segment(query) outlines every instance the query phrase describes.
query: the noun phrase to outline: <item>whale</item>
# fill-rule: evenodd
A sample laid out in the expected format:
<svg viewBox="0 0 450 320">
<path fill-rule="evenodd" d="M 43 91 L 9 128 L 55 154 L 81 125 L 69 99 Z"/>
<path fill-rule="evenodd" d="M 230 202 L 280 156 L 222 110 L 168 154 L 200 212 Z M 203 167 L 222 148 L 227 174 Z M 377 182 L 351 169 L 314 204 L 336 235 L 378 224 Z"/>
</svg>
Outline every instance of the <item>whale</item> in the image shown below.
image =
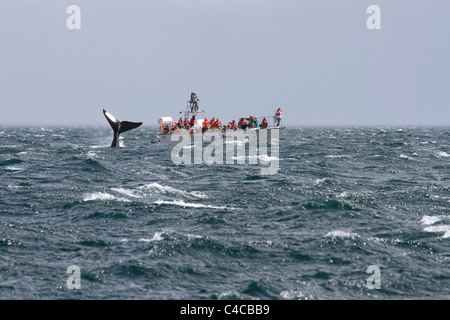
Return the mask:
<svg viewBox="0 0 450 320">
<path fill-rule="evenodd" d="M 114 133 L 113 140 L 111 144 L 111 147 L 119 147 L 119 135 L 124 132 L 134 129 L 142 125 L 142 122 L 121 121 L 116 118 L 111 114 L 104 109 L 103 108 L 103 113 L 112 128 Z"/>
</svg>

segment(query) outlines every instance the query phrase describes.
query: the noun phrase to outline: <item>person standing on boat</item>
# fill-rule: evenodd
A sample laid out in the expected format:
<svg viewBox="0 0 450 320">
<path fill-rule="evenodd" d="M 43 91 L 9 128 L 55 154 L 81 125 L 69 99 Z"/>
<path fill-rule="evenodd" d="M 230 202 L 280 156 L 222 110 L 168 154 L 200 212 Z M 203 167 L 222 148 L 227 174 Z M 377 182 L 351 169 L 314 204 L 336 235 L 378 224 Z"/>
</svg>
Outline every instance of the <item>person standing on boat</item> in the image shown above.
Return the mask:
<svg viewBox="0 0 450 320">
<path fill-rule="evenodd" d="M 198 102 L 200 101 L 196 92 L 192 92 L 190 96 L 191 112 L 198 111 Z"/>
<path fill-rule="evenodd" d="M 275 114 L 275 118 L 277 121 L 277 125 L 275 126 L 279 127 L 281 122 L 282 116 L 282 112 L 281 108 L 278 108 Z"/>
</svg>

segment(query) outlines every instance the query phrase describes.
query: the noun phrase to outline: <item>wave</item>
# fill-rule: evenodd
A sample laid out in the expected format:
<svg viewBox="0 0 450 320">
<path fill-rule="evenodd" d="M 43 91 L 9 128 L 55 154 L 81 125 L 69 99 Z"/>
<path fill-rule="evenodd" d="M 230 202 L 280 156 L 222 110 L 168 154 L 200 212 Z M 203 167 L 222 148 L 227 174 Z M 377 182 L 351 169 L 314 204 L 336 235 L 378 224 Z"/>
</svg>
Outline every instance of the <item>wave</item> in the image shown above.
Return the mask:
<svg viewBox="0 0 450 320">
<path fill-rule="evenodd" d="M 333 230 L 335 231 L 328 232 L 325 236 L 325 237 L 345 239 L 348 238 L 354 239 L 359 237 L 360 236 L 356 233 L 353 233 L 340 230 Z"/>
<path fill-rule="evenodd" d="M 164 200 L 159 200 L 153 203 L 156 203 L 154 204 L 162 205 L 162 204 L 179 206 L 186 207 L 202 208 L 221 209 L 225 209 L 228 207 L 223 206 L 203 205 L 205 204 L 195 203 L 188 203 L 181 200 L 166 201 Z"/>
<path fill-rule="evenodd" d="M 415 160 L 411 157 L 407 156 L 403 154 L 400 154 L 399 158 L 410 160 Z"/>
<path fill-rule="evenodd" d="M 278 157 L 270 156 L 263 154 L 264 155 L 247 156 L 249 155 L 243 156 L 235 156 L 231 157 L 232 160 L 243 161 L 248 160 L 250 163 L 250 160 L 256 160 L 254 161 L 260 160 L 262 164 L 266 164 L 270 162 L 279 160 L 279 158 Z"/>
<path fill-rule="evenodd" d="M 24 169 L 22 168 L 11 166 L 9 166 L 4 168 L 11 171 L 21 171 Z"/>
<path fill-rule="evenodd" d="M 442 239 L 443 238 L 450 238 L 450 225 L 448 224 L 437 224 L 440 223 L 445 223 L 449 221 L 450 217 L 446 216 L 426 216 L 422 217 L 421 222 L 424 226 L 426 226 L 423 230 L 426 232 L 439 233 L 443 233 Z"/>
<path fill-rule="evenodd" d="M 196 198 L 200 198 L 204 199 L 209 197 L 204 193 L 196 191 L 187 191 L 181 190 L 168 186 L 164 186 L 157 183 L 151 183 L 146 185 L 138 187 L 139 190 L 153 190 L 159 193 L 164 194 L 175 194 L 187 196 L 192 196 Z"/>
<path fill-rule="evenodd" d="M 450 155 L 448 153 L 444 152 L 438 152 L 437 155 L 439 157 L 450 157 Z"/>
<path fill-rule="evenodd" d="M 153 237 L 154 238 L 149 239 L 145 238 L 141 238 L 137 241 L 142 242 L 150 242 L 159 241 L 163 240 L 162 234 L 164 233 L 160 232 L 156 232 Z"/>
<path fill-rule="evenodd" d="M 83 201 L 94 201 L 98 200 L 103 201 L 109 201 L 113 200 L 123 202 L 131 202 L 130 200 L 123 198 L 117 197 L 113 195 L 106 193 L 101 192 L 98 192 L 94 193 L 86 194 L 83 199 Z"/>
<path fill-rule="evenodd" d="M 6 161 L 0 162 L 0 166 L 6 166 L 10 165 L 23 163 L 25 161 L 18 159 L 13 159 L 15 158 L 7 160 Z"/>
<path fill-rule="evenodd" d="M 111 188 L 112 191 L 116 192 L 129 197 L 136 198 L 141 198 L 144 196 L 135 193 L 134 191 L 123 188 Z"/>
<path fill-rule="evenodd" d="M 422 216 L 421 223 L 424 225 L 432 225 L 443 220 L 446 217 L 442 216 L 424 216 L 423 218 Z"/>
<path fill-rule="evenodd" d="M 336 159 L 345 158 L 351 158 L 347 155 L 326 155 L 325 158 L 338 158 Z"/>
</svg>

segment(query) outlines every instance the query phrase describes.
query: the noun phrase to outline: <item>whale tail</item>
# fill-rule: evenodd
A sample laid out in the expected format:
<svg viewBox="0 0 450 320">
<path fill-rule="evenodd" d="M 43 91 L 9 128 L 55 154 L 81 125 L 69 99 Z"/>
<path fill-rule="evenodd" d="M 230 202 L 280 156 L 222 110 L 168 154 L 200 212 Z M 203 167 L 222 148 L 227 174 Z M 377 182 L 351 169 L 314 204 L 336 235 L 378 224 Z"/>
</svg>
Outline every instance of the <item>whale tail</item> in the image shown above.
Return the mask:
<svg viewBox="0 0 450 320">
<path fill-rule="evenodd" d="M 141 122 L 119 121 L 119 120 L 109 113 L 104 109 L 103 108 L 103 112 L 107 120 L 111 126 L 114 132 L 114 137 L 112 142 L 111 147 L 117 147 L 119 144 L 119 135 L 124 132 L 134 129 L 142 125 L 142 122 Z"/>
</svg>

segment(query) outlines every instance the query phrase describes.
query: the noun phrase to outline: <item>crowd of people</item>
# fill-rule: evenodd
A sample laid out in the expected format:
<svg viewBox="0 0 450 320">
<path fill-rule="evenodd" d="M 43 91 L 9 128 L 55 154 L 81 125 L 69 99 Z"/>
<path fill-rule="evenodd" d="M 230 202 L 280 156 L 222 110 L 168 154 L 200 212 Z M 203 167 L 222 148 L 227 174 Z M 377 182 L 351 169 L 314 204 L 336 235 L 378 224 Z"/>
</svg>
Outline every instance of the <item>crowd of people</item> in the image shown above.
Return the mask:
<svg viewBox="0 0 450 320">
<path fill-rule="evenodd" d="M 239 129 L 245 130 L 254 128 L 267 129 L 269 124 L 267 119 L 264 117 L 260 124 L 257 116 L 251 115 L 247 118 L 241 117 L 237 123 L 235 120 L 230 121 L 227 125 L 223 125 L 220 119 L 214 117 L 210 120 L 206 117 L 200 126 L 195 126 L 196 120 L 195 115 L 193 115 L 190 120 L 186 118 L 187 119 L 180 118 L 178 122 L 174 121 L 170 124 L 160 122 L 160 130 L 165 134 L 170 134 L 179 130 L 180 133 L 187 131 L 191 133 L 196 132 L 204 132 L 209 131 L 213 132 L 220 131 L 233 130 L 235 131 Z M 281 116 L 281 107 L 276 112 L 275 117 L 278 121 L 276 126 L 280 126 Z"/>
</svg>

